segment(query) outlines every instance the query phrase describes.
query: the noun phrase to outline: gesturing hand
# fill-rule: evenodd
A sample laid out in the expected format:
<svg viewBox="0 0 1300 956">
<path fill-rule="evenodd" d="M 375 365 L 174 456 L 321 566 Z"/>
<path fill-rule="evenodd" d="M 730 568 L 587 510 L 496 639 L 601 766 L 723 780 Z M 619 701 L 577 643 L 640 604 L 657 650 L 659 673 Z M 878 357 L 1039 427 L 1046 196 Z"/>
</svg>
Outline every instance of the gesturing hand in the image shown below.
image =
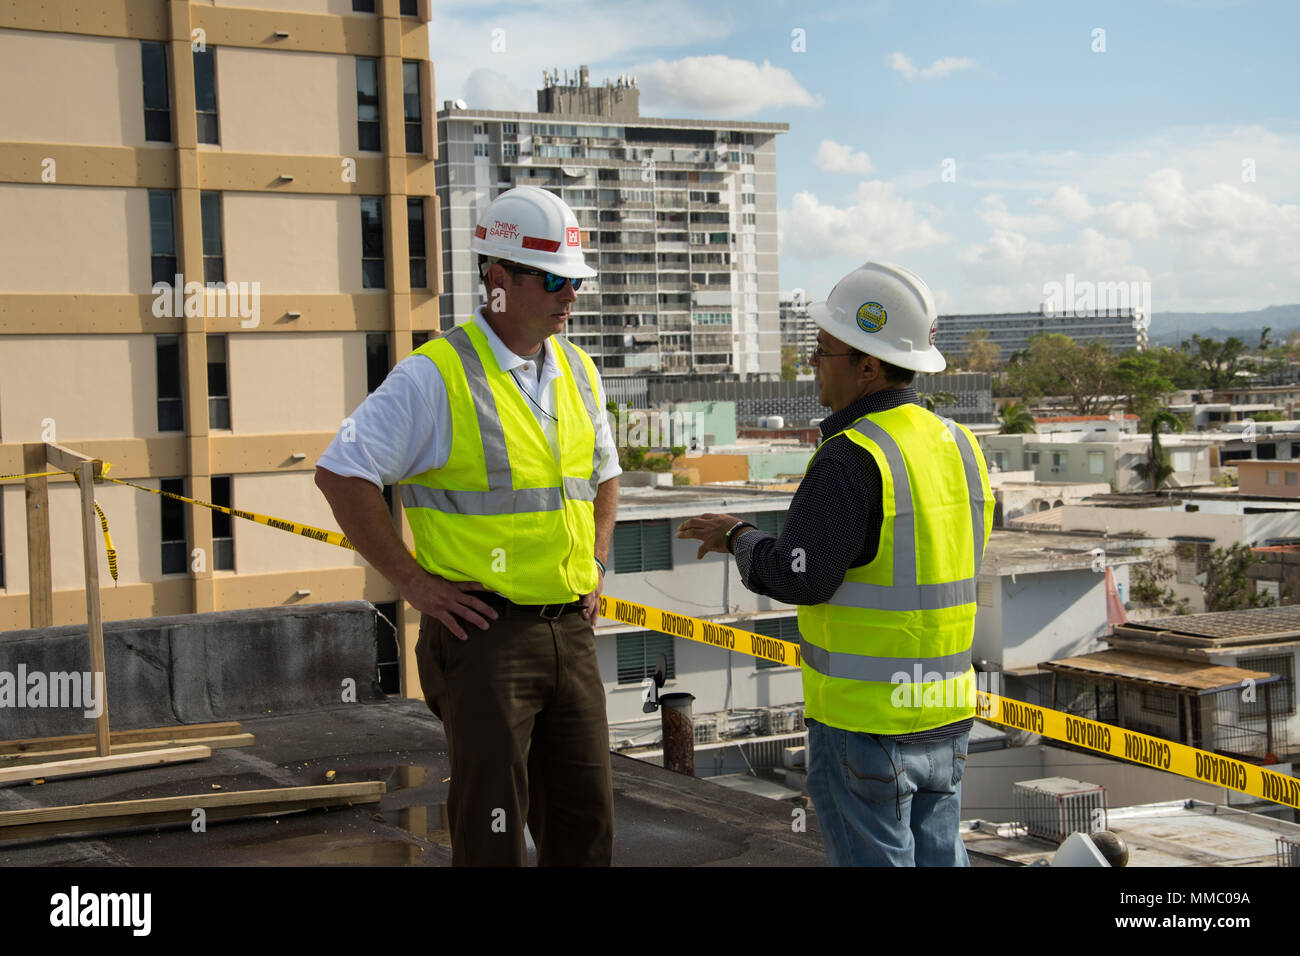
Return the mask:
<svg viewBox="0 0 1300 956">
<path fill-rule="evenodd" d="M 676 537 L 681 538 L 693 538 L 702 542 L 697 555 L 697 561 L 710 552 L 728 553 L 726 545 L 726 532 L 740 520 L 732 515 L 706 513 L 686 520 L 679 526 Z"/>
<path fill-rule="evenodd" d="M 423 573 L 402 589 L 402 597 L 416 609 L 440 621 L 462 641 L 468 638 L 457 617 L 483 630 L 489 629 L 488 620 L 496 620 L 499 614 L 488 605 L 470 592 L 487 590 L 479 582 L 455 582 L 427 572 Z"/>
</svg>

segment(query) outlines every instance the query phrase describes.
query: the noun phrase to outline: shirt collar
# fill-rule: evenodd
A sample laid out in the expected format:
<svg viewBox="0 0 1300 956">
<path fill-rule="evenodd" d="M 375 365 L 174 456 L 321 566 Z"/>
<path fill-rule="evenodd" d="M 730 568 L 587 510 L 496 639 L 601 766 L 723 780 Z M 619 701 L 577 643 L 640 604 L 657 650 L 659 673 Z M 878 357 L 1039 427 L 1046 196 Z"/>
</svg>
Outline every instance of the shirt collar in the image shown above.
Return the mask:
<svg viewBox="0 0 1300 956">
<path fill-rule="evenodd" d="M 856 420 L 867 414 L 888 410 L 904 404 L 919 403 L 919 397 L 914 385 L 898 389 L 886 389 L 861 398 L 844 408 L 823 419 L 819 426 L 823 440 L 846 429 Z"/>
<path fill-rule="evenodd" d="M 491 350 L 500 368 L 505 371 L 512 371 L 533 360 L 521 357 L 508 348 L 493 329 L 484 314 L 486 306 L 480 306 L 472 320 L 484 334 Z M 548 364 L 553 362 L 548 340 L 543 343 L 540 359 L 544 370 Z"/>
</svg>

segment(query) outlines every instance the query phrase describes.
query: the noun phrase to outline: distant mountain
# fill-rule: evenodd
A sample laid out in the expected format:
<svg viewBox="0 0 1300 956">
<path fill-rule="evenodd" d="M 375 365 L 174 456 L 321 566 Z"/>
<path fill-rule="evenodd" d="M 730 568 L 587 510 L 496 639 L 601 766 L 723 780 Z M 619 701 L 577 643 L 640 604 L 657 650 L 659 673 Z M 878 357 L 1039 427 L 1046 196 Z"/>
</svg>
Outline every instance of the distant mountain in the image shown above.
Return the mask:
<svg viewBox="0 0 1300 956">
<path fill-rule="evenodd" d="M 1300 304 L 1269 307 L 1255 311 L 1231 313 L 1223 312 L 1162 312 L 1153 314 L 1149 334 L 1153 344 L 1172 345 L 1195 334 L 1205 337 L 1219 339 L 1236 336 L 1251 346 L 1257 346 L 1262 328 L 1270 328 L 1270 338 L 1275 342 L 1283 340 L 1292 331 L 1300 330 Z"/>
</svg>

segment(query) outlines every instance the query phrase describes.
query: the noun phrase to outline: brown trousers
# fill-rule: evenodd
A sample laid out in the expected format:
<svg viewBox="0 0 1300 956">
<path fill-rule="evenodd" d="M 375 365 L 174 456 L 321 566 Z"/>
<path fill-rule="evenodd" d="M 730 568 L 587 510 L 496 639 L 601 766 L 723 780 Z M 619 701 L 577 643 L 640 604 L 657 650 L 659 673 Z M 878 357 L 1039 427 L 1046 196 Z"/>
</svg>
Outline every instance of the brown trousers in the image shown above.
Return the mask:
<svg viewBox="0 0 1300 956">
<path fill-rule="evenodd" d="M 436 619 L 423 615 L 415 657 L 427 706 L 443 721 L 452 769 L 447 808 L 454 865 L 521 866 L 527 862 L 524 826 L 526 821 L 542 866 L 610 865 L 612 855 L 613 803 L 605 696 L 597 662 L 592 625 L 575 612 L 551 621 L 528 615 L 501 615 L 486 632 L 464 624 L 469 640 L 461 641 Z"/>
</svg>

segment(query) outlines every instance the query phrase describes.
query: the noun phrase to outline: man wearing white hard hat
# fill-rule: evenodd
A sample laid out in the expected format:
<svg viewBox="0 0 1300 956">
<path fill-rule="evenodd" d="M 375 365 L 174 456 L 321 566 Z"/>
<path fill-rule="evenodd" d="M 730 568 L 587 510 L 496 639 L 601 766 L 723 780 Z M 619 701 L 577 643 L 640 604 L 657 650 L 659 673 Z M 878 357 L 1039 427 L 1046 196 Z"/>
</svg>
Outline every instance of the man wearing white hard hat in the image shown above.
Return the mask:
<svg viewBox="0 0 1300 956">
<path fill-rule="evenodd" d="M 615 516 L 620 466 L 605 415 L 603 389 L 592 359 L 561 335 L 583 279 L 597 275 L 584 260 L 579 223 L 567 205 L 550 191 L 523 185 L 499 195 L 479 217 L 472 240 L 488 300 L 475 316 L 418 349 L 360 406 L 320 460 L 316 478 L 343 530 L 361 554 L 423 615 L 415 657 L 426 702 L 444 724 L 452 773 L 447 802 L 454 865 L 523 865 L 526 861 L 525 823 L 542 865 L 609 865 L 612 853 L 613 807 L 605 700 L 595 652 L 593 628 Z M 392 528 L 379 489 L 397 483 L 416 547 L 410 555 Z"/>
<path fill-rule="evenodd" d="M 831 865 L 968 865 L 959 831 L 961 782 L 975 706 L 975 684 L 971 658 L 979 565 L 992 527 L 993 499 L 985 461 L 969 429 L 925 410 L 911 384 L 916 372 L 941 372 L 947 364 L 933 344 L 938 322 L 931 291 L 919 277 L 904 268 L 873 262 L 854 270 L 808 312 L 820 328 L 813 356 L 820 402 L 832 411 L 820 424 L 823 440 L 809 464 L 779 537 L 770 536 L 729 515 L 703 515 L 683 523 L 678 536 L 702 540 L 699 558 L 711 551 L 733 553 L 747 588 L 798 607 L 806 718 L 809 727 L 808 788 Z"/>
</svg>

